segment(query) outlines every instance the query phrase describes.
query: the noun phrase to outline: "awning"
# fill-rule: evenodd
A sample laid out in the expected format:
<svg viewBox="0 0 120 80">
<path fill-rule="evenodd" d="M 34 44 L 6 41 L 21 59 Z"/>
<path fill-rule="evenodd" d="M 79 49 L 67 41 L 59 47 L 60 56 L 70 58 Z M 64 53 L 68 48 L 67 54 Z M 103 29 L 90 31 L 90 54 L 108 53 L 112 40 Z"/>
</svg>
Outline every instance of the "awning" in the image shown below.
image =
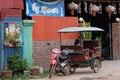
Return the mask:
<svg viewBox="0 0 120 80">
<path fill-rule="evenodd" d="M 96 31 L 105 31 L 103 29 L 96 27 L 67 27 L 69 28 L 64 28 L 57 31 L 60 32 L 84 32 L 87 31 L 85 32 Z"/>
<path fill-rule="evenodd" d="M 77 3 L 82 2 L 120 2 L 120 0 L 72 0 Z"/>
</svg>

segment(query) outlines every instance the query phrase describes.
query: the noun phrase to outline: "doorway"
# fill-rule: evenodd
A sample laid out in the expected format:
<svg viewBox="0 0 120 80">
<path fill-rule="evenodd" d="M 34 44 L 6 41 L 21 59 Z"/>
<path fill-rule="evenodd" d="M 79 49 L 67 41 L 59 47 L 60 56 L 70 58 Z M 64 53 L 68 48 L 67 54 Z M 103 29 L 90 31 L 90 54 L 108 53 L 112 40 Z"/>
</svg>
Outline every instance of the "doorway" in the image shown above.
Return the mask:
<svg viewBox="0 0 120 80">
<path fill-rule="evenodd" d="M 119 12 L 118 14 L 119 10 L 117 9 L 116 8 L 116 13 L 114 14 L 113 12 L 110 19 L 109 16 L 105 9 L 106 7 L 107 6 L 111 4 L 112 6 L 112 1 L 111 3 L 105 2 L 101 2 L 102 8 L 102 10 L 100 14 L 99 12 L 95 14 L 97 15 L 95 16 L 93 16 L 93 15 L 89 13 L 89 8 L 90 2 L 86 2 L 87 4 L 87 6 L 86 7 L 88 12 L 85 12 L 85 6 L 84 2 L 80 2 L 81 4 L 81 13 L 77 13 L 76 9 L 75 11 L 75 15 L 73 15 L 78 17 L 78 18 L 82 17 L 85 21 L 86 22 L 90 22 L 91 26 L 98 27 L 104 29 L 104 32 L 102 32 L 102 55 L 105 59 L 112 60 L 113 58 L 112 43 L 112 35 L 111 37 L 112 33 L 112 23 L 116 22 L 115 21 L 115 18 L 118 17 L 119 17 Z M 96 32 L 93 32 L 92 34 L 92 38 L 93 40 L 98 36 L 99 36 L 101 35 Z M 70 16 L 70 13 L 67 9 L 66 7 L 66 16 Z M 100 3 L 98 2 L 93 3 L 97 5 Z M 116 6 L 117 8 L 119 4 L 118 3 L 114 3 L 116 4 Z"/>
</svg>

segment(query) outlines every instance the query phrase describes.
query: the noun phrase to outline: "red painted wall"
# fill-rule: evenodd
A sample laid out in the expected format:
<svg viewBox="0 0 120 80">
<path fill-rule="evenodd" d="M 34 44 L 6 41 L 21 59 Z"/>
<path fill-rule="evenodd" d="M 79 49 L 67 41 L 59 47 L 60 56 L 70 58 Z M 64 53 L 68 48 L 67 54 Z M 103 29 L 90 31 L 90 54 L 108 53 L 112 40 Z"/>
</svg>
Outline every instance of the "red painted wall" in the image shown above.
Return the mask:
<svg viewBox="0 0 120 80">
<path fill-rule="evenodd" d="M 23 0 L 0 0 L 0 8 L 11 8 L 24 9 L 24 7 Z"/>
<path fill-rule="evenodd" d="M 17 17 L 22 18 L 22 10 L 18 9 L 13 9 L 1 8 L 0 11 L 0 20 L 4 20 L 4 17 Z"/>
<path fill-rule="evenodd" d="M 71 27 L 78 26 L 78 18 L 76 17 L 60 17 L 46 16 L 34 16 L 31 18 L 37 22 L 33 25 L 33 41 L 44 40 L 59 40 L 60 38 L 60 36 L 58 32 L 56 32 L 60 29 L 67 27 Z M 76 39 L 78 37 L 78 33 L 63 33 L 62 35 L 62 39 Z"/>
<path fill-rule="evenodd" d="M 6 17 L 18 17 L 22 18 L 22 11 L 24 8 L 24 4 L 23 0 L 0 0 L 0 21 L 5 19 L 3 18 Z"/>
</svg>

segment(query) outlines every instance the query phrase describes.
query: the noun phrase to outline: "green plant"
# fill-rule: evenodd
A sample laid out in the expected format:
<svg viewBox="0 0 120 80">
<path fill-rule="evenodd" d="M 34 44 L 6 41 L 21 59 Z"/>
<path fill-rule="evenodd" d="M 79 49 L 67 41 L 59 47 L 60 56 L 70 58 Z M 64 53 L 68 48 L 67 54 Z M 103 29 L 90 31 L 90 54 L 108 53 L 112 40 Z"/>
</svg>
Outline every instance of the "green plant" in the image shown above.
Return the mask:
<svg viewBox="0 0 120 80">
<path fill-rule="evenodd" d="M 41 79 L 42 78 L 47 77 L 47 76 L 49 73 L 49 71 L 43 71 L 43 74 L 40 74 Z"/>
<path fill-rule="evenodd" d="M 37 66 L 30 66 L 30 70 L 32 75 L 38 75 L 39 73 L 39 67 Z"/>
<path fill-rule="evenodd" d="M 96 41 L 100 41 L 101 39 L 98 35 L 95 39 Z"/>
<path fill-rule="evenodd" d="M 8 71 L 8 64 L 7 66 L 6 62 L 5 60 L 4 67 L 4 71 Z"/>
<path fill-rule="evenodd" d="M 11 71 L 13 70 L 9 69 L 7 61 L 5 61 L 4 64 L 4 70 L 2 71 Z"/>
<path fill-rule="evenodd" d="M 83 27 L 90 27 L 90 22 L 86 22 L 84 21 L 83 23 Z"/>
<path fill-rule="evenodd" d="M 30 70 L 39 69 L 39 67 L 37 66 L 30 66 L 29 68 Z"/>
<path fill-rule="evenodd" d="M 14 71 L 18 71 L 22 70 L 22 71 L 26 69 L 27 69 L 28 65 L 27 67 L 28 64 L 26 60 L 27 59 L 22 59 L 18 53 L 15 55 L 13 55 L 9 56 L 8 61 L 8 68 Z"/>
<path fill-rule="evenodd" d="M 91 40 L 92 36 L 92 32 L 83 32 L 83 40 L 87 41 Z M 91 27 L 90 22 L 83 22 L 83 27 Z"/>
</svg>

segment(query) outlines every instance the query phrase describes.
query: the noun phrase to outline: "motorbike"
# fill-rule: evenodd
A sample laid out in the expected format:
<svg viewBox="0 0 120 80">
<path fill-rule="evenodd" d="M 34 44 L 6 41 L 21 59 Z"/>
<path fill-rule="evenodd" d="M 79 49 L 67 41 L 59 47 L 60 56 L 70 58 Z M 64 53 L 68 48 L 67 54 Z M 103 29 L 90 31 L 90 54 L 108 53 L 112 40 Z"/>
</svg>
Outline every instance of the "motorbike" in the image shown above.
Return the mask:
<svg viewBox="0 0 120 80">
<path fill-rule="evenodd" d="M 55 71 L 57 73 L 62 73 L 65 77 L 65 75 L 69 75 L 69 71 L 70 73 L 69 69 L 70 71 L 69 63 L 68 50 L 67 49 L 63 49 L 63 51 L 59 50 L 61 49 L 55 48 L 50 49 L 52 50 L 52 54 L 50 58 L 50 63 L 49 74 L 49 78 L 51 78 Z M 50 44 L 49 43 L 49 45 L 50 45 Z"/>
</svg>

